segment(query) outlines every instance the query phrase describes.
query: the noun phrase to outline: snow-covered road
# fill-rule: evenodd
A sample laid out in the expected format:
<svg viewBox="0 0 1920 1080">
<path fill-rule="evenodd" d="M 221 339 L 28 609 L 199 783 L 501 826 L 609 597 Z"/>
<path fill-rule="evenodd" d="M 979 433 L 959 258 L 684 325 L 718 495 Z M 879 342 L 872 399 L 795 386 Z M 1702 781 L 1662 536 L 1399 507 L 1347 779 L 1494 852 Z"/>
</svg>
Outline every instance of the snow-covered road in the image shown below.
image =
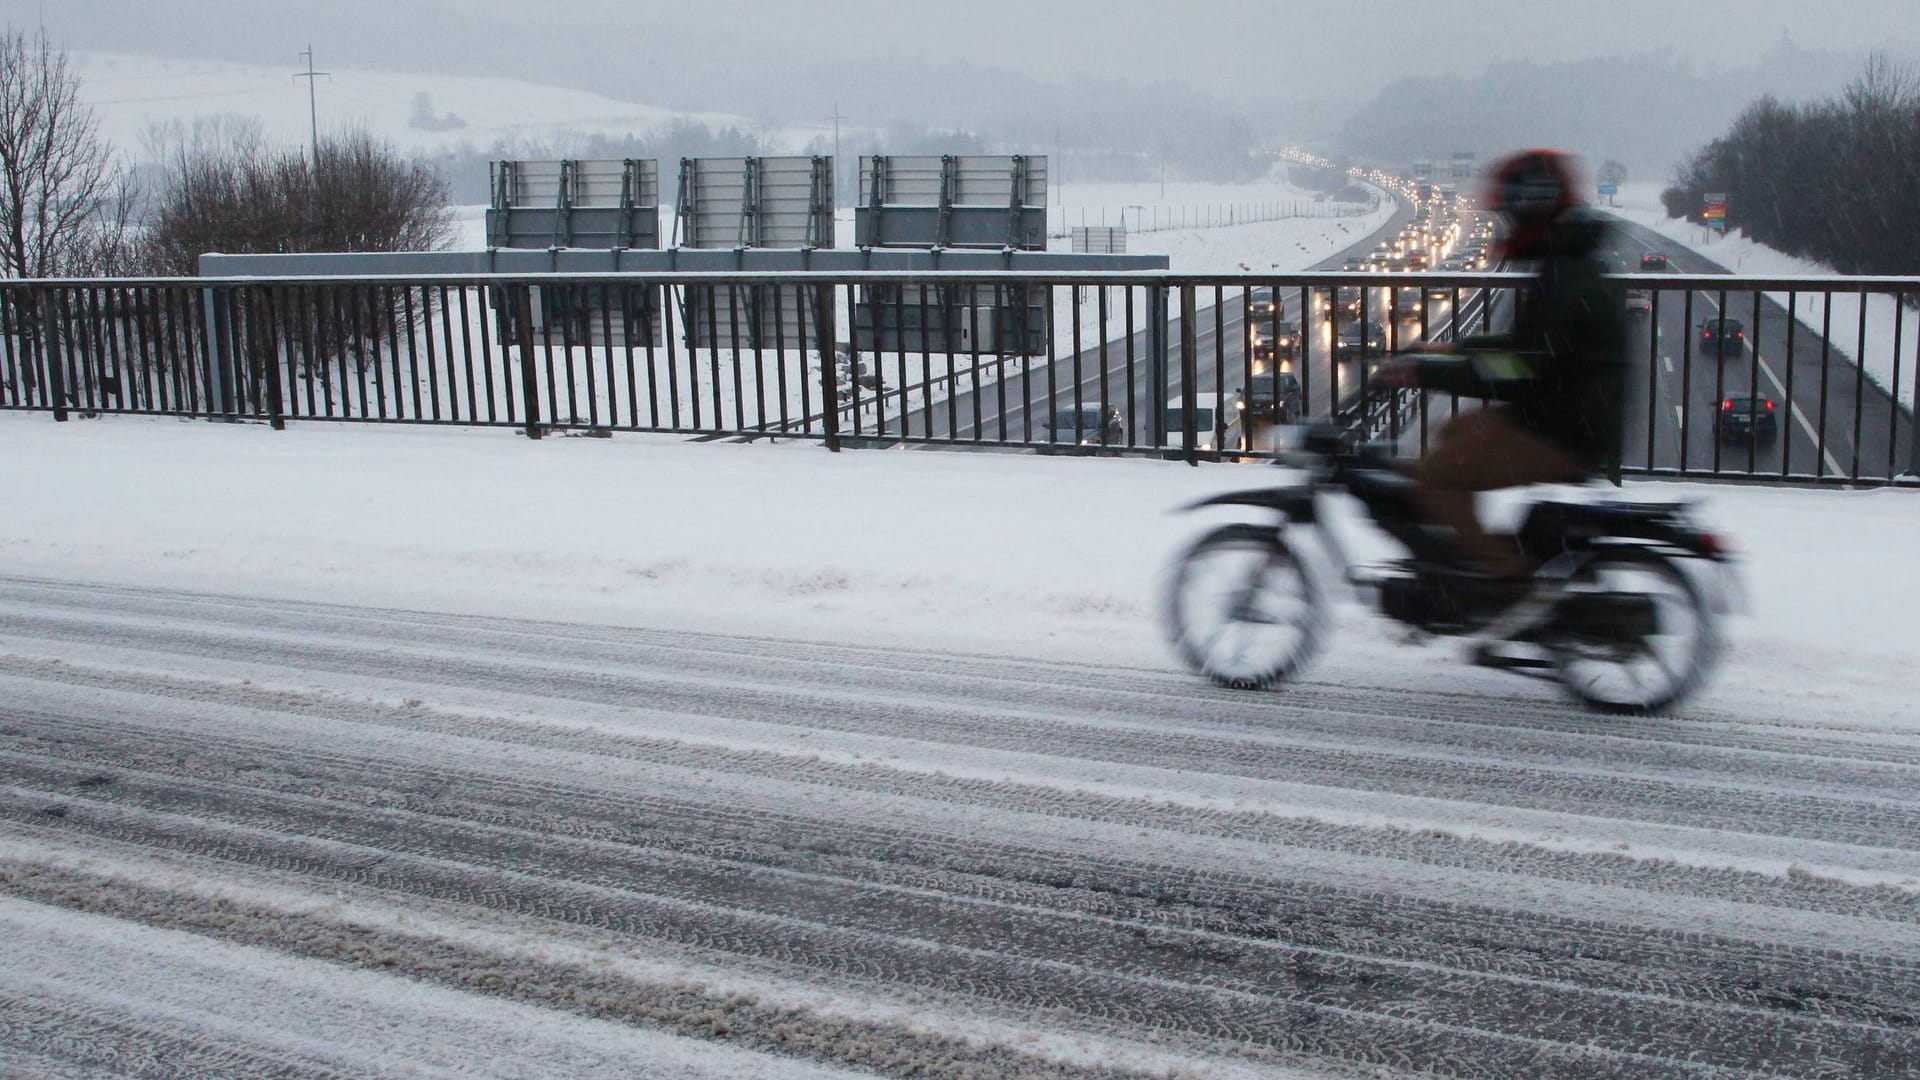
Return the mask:
<svg viewBox="0 0 1920 1080">
<path fill-rule="evenodd" d="M 1274 1076 L 1420 1069 L 1460 1076 L 1910 1075 L 1920 1067 L 1920 738 L 1754 722 L 1715 713 L 1628 722 L 1591 717 L 1539 698 L 1307 682 L 1280 696 L 1223 692 L 1169 672 L 1081 663 L 407 611 L 0 577 L 0 988 L 0 1070 L 24 1075 L 527 1076 L 1091 1075 Z"/>
</svg>

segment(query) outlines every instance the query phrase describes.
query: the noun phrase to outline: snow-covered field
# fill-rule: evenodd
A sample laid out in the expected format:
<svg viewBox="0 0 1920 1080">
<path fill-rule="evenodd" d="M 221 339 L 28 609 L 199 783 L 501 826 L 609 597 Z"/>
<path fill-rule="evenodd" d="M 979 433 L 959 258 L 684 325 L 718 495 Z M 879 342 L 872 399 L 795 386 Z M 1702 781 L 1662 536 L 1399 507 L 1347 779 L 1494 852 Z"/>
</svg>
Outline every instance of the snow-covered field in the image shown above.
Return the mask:
<svg viewBox="0 0 1920 1080">
<path fill-rule="evenodd" d="M 1908 307 L 1902 314 L 1893 298 L 1886 294 L 1868 295 L 1863 302 L 1859 295 L 1832 294 L 1830 310 L 1825 295 L 1800 293 L 1796 298 L 1796 314 L 1802 323 L 1817 332 L 1830 324 L 1833 348 L 1850 359 L 1859 352 L 1858 361 L 1871 379 L 1890 390 L 1909 408 L 1914 407 L 1916 378 L 1920 378 L 1920 309 Z M 1662 185 L 1651 183 L 1623 183 L 1614 212 L 1720 264 L 1733 273 L 1771 277 L 1836 275 L 1834 268 L 1813 260 L 1791 256 L 1755 242 L 1738 231 L 1720 235 L 1695 223 L 1667 217 L 1659 198 Z M 1786 292 L 1769 292 L 1769 296 L 1784 307 L 1789 299 Z M 1898 355 L 1894 349 L 1898 329 Z M 1865 349 L 1859 348 L 1864 333 Z"/>
<path fill-rule="evenodd" d="M 94 108 L 104 136 L 124 151 L 138 155 L 150 128 L 157 123 L 183 122 L 227 114 L 257 117 L 269 141 L 304 146 L 316 121 L 322 133 L 360 127 L 407 150 L 431 151 L 469 144 L 482 150 L 496 143 L 543 145 L 589 135 L 645 134 L 679 117 L 716 127 L 735 126 L 761 133 L 749 119 L 723 114 L 678 114 L 666 109 L 523 80 L 362 70 L 321 63 L 311 109 L 304 68 L 291 57 L 284 67 L 82 51 L 72 55 L 82 86 L 82 100 Z M 441 130 L 410 124 L 419 94 L 426 94 Z M 800 146 L 819 132 L 797 129 L 764 132 Z"/>
</svg>

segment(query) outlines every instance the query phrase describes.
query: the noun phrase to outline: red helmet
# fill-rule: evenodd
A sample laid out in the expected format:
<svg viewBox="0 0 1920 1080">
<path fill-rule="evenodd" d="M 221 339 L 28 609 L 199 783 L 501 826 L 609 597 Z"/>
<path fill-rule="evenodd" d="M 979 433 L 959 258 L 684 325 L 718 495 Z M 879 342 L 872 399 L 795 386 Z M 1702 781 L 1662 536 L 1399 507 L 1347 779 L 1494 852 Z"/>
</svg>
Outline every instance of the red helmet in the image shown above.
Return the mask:
<svg viewBox="0 0 1920 1080">
<path fill-rule="evenodd" d="M 1525 258 L 1539 242 L 1550 222 L 1579 203 L 1571 155 L 1552 149 L 1530 149 L 1513 154 L 1497 163 L 1489 173 L 1485 208 L 1504 215 L 1508 220 L 1508 232 L 1504 246 L 1508 255 Z"/>
</svg>

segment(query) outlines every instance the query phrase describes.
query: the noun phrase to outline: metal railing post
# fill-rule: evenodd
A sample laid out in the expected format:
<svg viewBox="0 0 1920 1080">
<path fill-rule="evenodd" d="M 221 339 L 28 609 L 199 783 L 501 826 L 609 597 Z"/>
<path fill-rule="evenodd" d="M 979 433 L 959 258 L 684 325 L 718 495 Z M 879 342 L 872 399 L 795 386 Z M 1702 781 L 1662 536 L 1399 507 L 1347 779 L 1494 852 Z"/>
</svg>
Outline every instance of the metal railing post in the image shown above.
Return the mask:
<svg viewBox="0 0 1920 1080">
<path fill-rule="evenodd" d="M 35 294 L 35 306 L 39 323 L 38 348 L 45 371 L 45 382 L 53 408 L 54 420 L 64 422 L 70 418 L 66 403 L 66 384 L 63 360 L 57 354 L 57 324 L 52 317 L 50 296 L 45 289 L 36 289 Z"/>
<path fill-rule="evenodd" d="M 1182 451 L 1184 459 L 1189 465 L 1197 467 L 1198 462 L 1195 450 L 1194 427 L 1194 406 L 1197 378 L 1197 364 L 1196 359 L 1197 343 L 1195 286 L 1189 283 L 1181 286 L 1181 367 Z"/>
<path fill-rule="evenodd" d="M 248 290 L 250 300 L 249 309 L 251 323 L 249 336 L 255 361 L 265 366 L 268 417 L 271 429 L 278 431 L 284 430 L 283 391 L 278 350 L 275 338 L 271 304 L 264 288 L 253 288 Z"/>
<path fill-rule="evenodd" d="M 524 432 L 529 439 L 540 439 L 543 433 L 540 418 L 538 377 L 535 366 L 531 303 L 532 285 L 523 285 L 515 289 L 516 346 L 519 351 L 523 400 Z"/>
<path fill-rule="evenodd" d="M 1914 404 L 1909 413 L 1909 442 L 1910 458 L 1908 466 L 1908 475 L 1920 478 L 1920 346 L 1916 346 L 1912 372 L 1914 390 L 1912 400 Z M 1896 386 L 1892 393 L 1892 409 L 1896 417 L 1890 437 L 1897 439 L 1898 428 L 1897 417 L 1900 407 Z M 1896 294 L 1895 303 L 1904 309 L 1907 301 L 1907 293 Z M 1896 333 L 1895 345 L 1896 351 L 1904 339 Z"/>
<path fill-rule="evenodd" d="M 1149 336 L 1148 357 L 1153 398 L 1148 407 L 1153 446 L 1160 447 L 1165 445 L 1165 425 L 1164 406 L 1169 397 L 1169 382 L 1170 306 L 1167 286 L 1163 284 L 1148 287 L 1149 310 L 1147 316 Z"/>
<path fill-rule="evenodd" d="M 222 419 L 232 422 L 234 418 L 233 389 L 227 368 L 231 335 L 224 289 L 208 287 L 201 290 L 203 329 L 202 348 L 207 382 L 209 420 Z"/>
<path fill-rule="evenodd" d="M 822 413 L 825 443 L 828 450 L 837 453 L 841 448 L 839 417 L 841 406 L 839 397 L 837 333 L 832 284 L 812 291 L 816 307 L 815 324 L 819 340 Z"/>
</svg>

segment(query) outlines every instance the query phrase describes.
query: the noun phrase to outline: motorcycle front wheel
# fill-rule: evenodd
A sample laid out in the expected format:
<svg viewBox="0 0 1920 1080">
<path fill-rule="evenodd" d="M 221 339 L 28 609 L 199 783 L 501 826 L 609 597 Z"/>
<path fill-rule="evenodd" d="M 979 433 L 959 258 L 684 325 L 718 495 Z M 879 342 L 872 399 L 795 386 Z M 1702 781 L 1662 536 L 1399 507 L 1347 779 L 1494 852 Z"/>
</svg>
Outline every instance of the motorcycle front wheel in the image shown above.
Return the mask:
<svg viewBox="0 0 1920 1080">
<path fill-rule="evenodd" d="M 1219 685 L 1236 689 L 1265 689 L 1285 681 L 1299 671 L 1317 647 L 1325 625 L 1325 604 L 1313 577 L 1277 528 L 1238 524 L 1213 529 L 1188 548 L 1173 566 L 1165 589 L 1164 625 L 1174 650 L 1188 666 Z"/>
</svg>

